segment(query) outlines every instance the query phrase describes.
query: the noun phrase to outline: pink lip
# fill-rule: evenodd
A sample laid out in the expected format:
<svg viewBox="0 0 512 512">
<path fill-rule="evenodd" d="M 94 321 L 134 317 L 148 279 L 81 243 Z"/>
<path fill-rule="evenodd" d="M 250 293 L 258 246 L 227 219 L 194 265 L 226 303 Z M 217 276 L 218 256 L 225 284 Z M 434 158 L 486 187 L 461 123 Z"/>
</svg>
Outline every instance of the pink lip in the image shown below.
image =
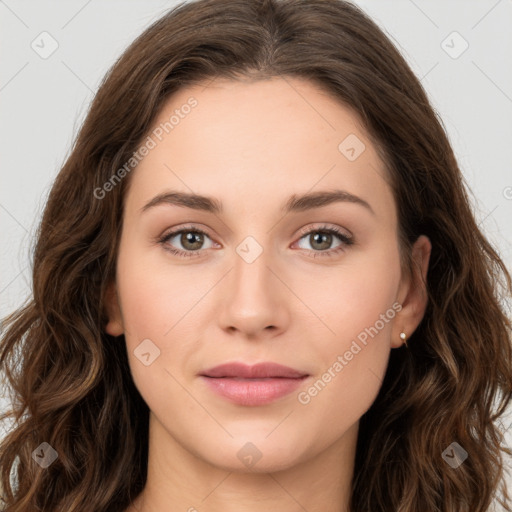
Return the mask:
<svg viewBox="0 0 512 512">
<path fill-rule="evenodd" d="M 251 366 L 240 363 L 227 363 L 205 371 L 199 375 L 213 391 L 233 402 L 241 405 L 250 406 L 262 405 L 270 403 L 277 399 L 290 393 L 299 387 L 308 374 L 274 363 L 261 363 Z"/>
</svg>

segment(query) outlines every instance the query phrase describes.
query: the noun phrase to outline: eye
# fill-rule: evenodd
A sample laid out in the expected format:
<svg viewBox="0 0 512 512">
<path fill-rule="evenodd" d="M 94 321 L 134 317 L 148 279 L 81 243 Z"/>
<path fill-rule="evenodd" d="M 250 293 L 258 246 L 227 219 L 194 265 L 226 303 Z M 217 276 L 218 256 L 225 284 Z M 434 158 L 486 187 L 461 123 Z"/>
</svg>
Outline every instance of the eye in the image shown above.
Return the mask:
<svg viewBox="0 0 512 512">
<path fill-rule="evenodd" d="M 323 256 L 332 256 L 345 250 L 347 246 L 353 245 L 354 241 L 352 237 L 343 233 L 337 228 L 324 225 L 311 229 L 301 231 L 302 236 L 299 241 L 308 237 L 313 249 L 308 251 L 312 257 Z M 212 246 L 204 248 L 205 237 L 211 240 L 208 234 L 204 231 L 195 227 L 187 227 L 164 234 L 158 241 L 169 252 L 180 257 L 192 257 L 201 256 L 201 250 L 211 248 Z M 326 250 L 332 243 L 335 237 L 341 242 L 339 246 L 333 249 Z M 181 244 L 182 249 L 176 249 L 173 245 L 177 243 Z M 176 237 L 176 242 L 170 243 Z"/>
<path fill-rule="evenodd" d="M 303 235 L 299 241 L 306 239 L 310 243 L 313 248 L 311 257 L 325 256 L 330 257 L 346 250 L 346 247 L 352 245 L 354 242 L 353 238 L 343 233 L 336 227 L 331 227 L 323 225 L 325 226 L 316 227 L 302 232 Z M 326 250 L 332 243 L 334 238 L 338 238 L 341 242 L 339 246 L 333 249 Z"/>
<path fill-rule="evenodd" d="M 165 234 L 159 241 L 165 248 L 167 250 L 173 254 L 183 257 L 188 257 L 201 256 L 200 251 L 203 247 L 205 237 L 209 237 L 205 231 L 197 228 L 182 228 L 182 229 Z M 177 238 L 184 250 L 177 249 L 173 248 L 170 242 L 173 238 Z"/>
</svg>

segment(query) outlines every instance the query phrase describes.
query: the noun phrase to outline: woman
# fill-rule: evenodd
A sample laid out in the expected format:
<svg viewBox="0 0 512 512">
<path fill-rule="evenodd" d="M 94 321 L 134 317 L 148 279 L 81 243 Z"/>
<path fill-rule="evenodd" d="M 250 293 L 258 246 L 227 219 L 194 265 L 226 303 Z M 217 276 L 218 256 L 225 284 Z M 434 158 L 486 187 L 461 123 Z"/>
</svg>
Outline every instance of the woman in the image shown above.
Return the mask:
<svg viewBox="0 0 512 512">
<path fill-rule="evenodd" d="M 512 396 L 510 325 L 499 299 L 502 286 L 509 294 L 512 284 L 503 262 L 476 225 L 452 148 L 418 80 L 382 31 L 359 9 L 345 1 L 250 1 L 202 0 L 178 6 L 151 26 L 124 53 L 101 85 L 71 153 L 52 189 L 41 224 L 34 256 L 34 300 L 8 318 L 0 358 L 17 399 L 12 410 L 18 423 L 0 445 L 5 510 L 127 511 L 200 510 L 216 511 L 291 510 L 326 511 L 486 511 L 503 485 L 502 435 L 493 422 L 503 413 Z M 16 480 L 11 490 L 8 477 L 14 466 Z M 16 354 L 23 362 L 15 371 Z"/>
</svg>

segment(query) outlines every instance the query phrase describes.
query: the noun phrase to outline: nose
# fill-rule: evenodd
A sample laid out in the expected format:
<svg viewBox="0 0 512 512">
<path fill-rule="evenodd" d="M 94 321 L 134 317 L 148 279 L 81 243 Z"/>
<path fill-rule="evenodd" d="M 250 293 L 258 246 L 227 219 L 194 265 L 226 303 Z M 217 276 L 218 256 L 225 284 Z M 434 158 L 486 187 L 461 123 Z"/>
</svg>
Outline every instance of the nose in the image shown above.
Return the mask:
<svg viewBox="0 0 512 512">
<path fill-rule="evenodd" d="M 253 261 L 238 254 L 234 257 L 234 264 L 224 281 L 220 294 L 221 294 L 219 320 L 221 328 L 232 333 L 237 332 L 248 338 L 254 339 L 262 337 L 275 336 L 287 329 L 290 319 L 289 305 L 293 295 L 283 282 L 284 272 L 276 258 L 272 257 L 270 250 L 263 250 Z"/>
</svg>

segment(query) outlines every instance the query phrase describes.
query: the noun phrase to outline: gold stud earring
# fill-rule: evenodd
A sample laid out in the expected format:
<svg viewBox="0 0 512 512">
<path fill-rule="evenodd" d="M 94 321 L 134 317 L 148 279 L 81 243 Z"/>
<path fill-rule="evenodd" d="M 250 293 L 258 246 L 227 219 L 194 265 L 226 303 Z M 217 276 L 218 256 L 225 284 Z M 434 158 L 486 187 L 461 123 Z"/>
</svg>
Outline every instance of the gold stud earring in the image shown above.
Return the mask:
<svg viewBox="0 0 512 512">
<path fill-rule="evenodd" d="M 404 341 L 406 348 L 408 348 L 407 341 L 407 337 L 405 333 L 403 332 L 400 333 L 400 338 Z"/>
</svg>

